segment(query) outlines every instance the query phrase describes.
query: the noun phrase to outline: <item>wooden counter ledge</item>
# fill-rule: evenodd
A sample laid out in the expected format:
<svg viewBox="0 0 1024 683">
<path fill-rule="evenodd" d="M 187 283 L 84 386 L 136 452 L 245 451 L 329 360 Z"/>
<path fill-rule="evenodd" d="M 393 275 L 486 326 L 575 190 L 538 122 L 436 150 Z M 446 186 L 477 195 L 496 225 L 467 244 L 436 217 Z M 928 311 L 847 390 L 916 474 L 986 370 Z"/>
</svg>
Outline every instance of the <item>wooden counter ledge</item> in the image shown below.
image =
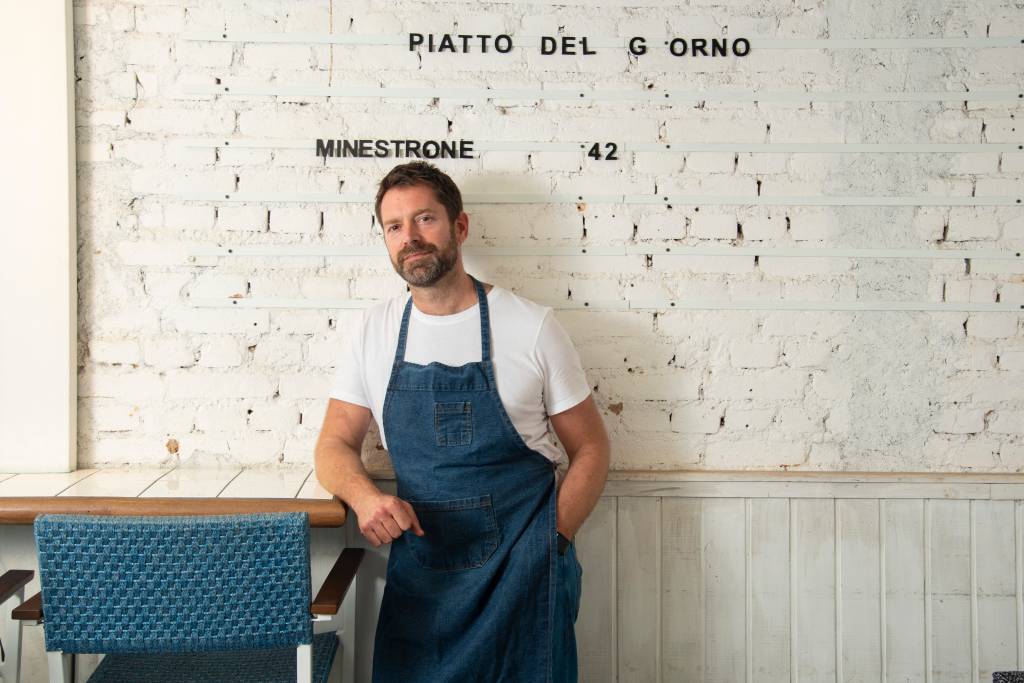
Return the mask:
<svg viewBox="0 0 1024 683">
<path fill-rule="evenodd" d="M 309 515 L 310 527 L 341 527 L 346 520 L 346 507 L 337 500 L 280 498 L 191 498 L 155 497 L 42 496 L 38 497 L 0 497 L 0 524 L 32 524 L 38 515 L 46 513 L 112 515 L 195 515 L 240 514 L 306 511 Z"/>
</svg>

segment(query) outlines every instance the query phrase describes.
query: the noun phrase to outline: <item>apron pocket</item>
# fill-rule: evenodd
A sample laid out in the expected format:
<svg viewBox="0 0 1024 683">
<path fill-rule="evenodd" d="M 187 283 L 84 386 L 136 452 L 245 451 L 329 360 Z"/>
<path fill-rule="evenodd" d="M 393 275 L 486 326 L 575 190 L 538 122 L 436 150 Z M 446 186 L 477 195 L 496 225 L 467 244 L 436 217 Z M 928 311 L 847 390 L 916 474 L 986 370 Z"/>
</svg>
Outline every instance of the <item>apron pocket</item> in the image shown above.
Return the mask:
<svg viewBox="0 0 1024 683">
<path fill-rule="evenodd" d="M 473 425 L 472 402 L 466 401 L 456 402 L 434 402 L 434 421 L 436 441 L 437 446 L 463 446 L 471 444 L 473 436 Z"/>
<path fill-rule="evenodd" d="M 480 567 L 488 560 L 498 546 L 498 531 L 490 494 L 484 496 L 443 501 L 409 501 L 426 535 L 421 537 L 409 532 L 403 534 L 412 555 L 424 568 L 435 570 L 456 570 Z"/>
</svg>

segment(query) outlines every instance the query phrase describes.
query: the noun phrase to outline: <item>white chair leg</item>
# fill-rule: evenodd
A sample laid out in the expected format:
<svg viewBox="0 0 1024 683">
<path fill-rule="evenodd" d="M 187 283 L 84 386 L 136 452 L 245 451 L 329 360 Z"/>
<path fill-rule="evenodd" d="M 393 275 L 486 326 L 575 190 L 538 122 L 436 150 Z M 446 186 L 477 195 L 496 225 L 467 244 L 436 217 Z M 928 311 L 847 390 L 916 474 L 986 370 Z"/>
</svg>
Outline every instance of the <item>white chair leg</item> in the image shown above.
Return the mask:
<svg viewBox="0 0 1024 683">
<path fill-rule="evenodd" d="M 311 644 L 300 645 L 296 648 L 297 658 L 297 683 L 312 683 L 312 671 L 313 661 Z"/>
<path fill-rule="evenodd" d="M 72 655 L 64 653 L 60 651 L 47 651 L 47 660 L 50 683 L 73 683 Z"/>
<path fill-rule="evenodd" d="M 12 607 L 24 603 L 24 589 L 21 589 L 4 603 L 0 605 L 0 620 L 6 619 L 6 627 L 3 634 L 2 640 L 5 657 L 4 662 L 0 663 L 0 678 L 6 683 L 20 683 L 20 669 L 22 622 L 9 617 Z"/>
</svg>

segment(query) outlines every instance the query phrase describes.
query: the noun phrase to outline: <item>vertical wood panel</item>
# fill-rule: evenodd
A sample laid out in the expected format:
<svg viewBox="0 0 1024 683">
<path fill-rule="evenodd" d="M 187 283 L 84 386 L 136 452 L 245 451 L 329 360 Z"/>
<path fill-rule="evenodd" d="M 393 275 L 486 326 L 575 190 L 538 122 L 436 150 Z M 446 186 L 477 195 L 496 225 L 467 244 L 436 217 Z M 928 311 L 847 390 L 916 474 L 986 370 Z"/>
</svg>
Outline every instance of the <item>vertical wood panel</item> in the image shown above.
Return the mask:
<svg viewBox="0 0 1024 683">
<path fill-rule="evenodd" d="M 885 543 L 885 596 L 886 612 L 885 649 L 887 677 L 891 681 L 924 681 L 925 646 L 924 639 L 925 600 L 924 595 L 924 513 L 922 500 L 886 500 L 882 520 Z"/>
<path fill-rule="evenodd" d="M 933 614 L 933 599 L 932 540 L 933 536 L 932 529 L 932 500 L 927 499 L 923 501 L 924 525 L 924 613 L 925 675 L 925 683 L 932 683 L 933 679 L 934 659 Z"/>
<path fill-rule="evenodd" d="M 1021 516 L 1022 508 L 1021 501 L 1014 500 L 1014 535 L 1015 557 L 1015 583 L 1016 605 L 1017 670 L 1024 670 L 1024 543 L 1022 543 L 1022 531 Z"/>
<path fill-rule="evenodd" d="M 667 498 L 662 500 L 662 545 L 663 551 L 662 628 L 663 681 L 702 681 L 704 676 L 705 613 L 704 600 L 704 563 L 702 549 L 702 503 L 701 499 Z"/>
<path fill-rule="evenodd" d="M 576 625 L 577 647 L 581 681 L 588 683 L 611 683 L 615 680 L 616 664 L 616 610 L 615 601 L 617 581 L 615 577 L 617 498 L 605 497 L 600 499 L 576 538 L 577 554 L 583 569 L 581 605 Z"/>
<path fill-rule="evenodd" d="M 1016 662 L 1016 584 L 1014 528 L 1015 501 L 976 501 L 975 506 L 975 527 L 977 560 L 978 644 L 980 680 L 991 681 L 993 671 L 1014 670 Z"/>
<path fill-rule="evenodd" d="M 931 502 L 932 514 L 932 593 L 933 679 L 936 683 L 952 683 L 970 680 L 972 663 L 971 658 L 970 562 L 969 513 L 968 500 L 935 500 Z"/>
<path fill-rule="evenodd" d="M 658 680 L 659 663 L 657 657 L 659 648 L 660 624 L 657 618 L 661 596 L 658 592 L 658 579 L 660 559 L 657 555 L 660 530 L 659 498 L 651 497 L 620 497 L 619 502 L 617 567 L 618 571 L 618 671 L 620 683 L 651 683 Z"/>
<path fill-rule="evenodd" d="M 705 499 L 703 508 L 704 526 L 706 613 L 706 682 L 711 683 L 733 683 L 743 680 L 745 675 L 746 566 L 745 555 L 745 504 L 742 498 Z"/>
<path fill-rule="evenodd" d="M 796 562 L 797 581 L 798 680 L 802 683 L 832 683 L 835 679 L 835 623 L 834 500 L 803 499 L 793 502 L 798 511 L 796 530 L 798 537 Z"/>
<path fill-rule="evenodd" d="M 753 499 L 751 514 L 751 565 L 752 607 L 750 614 L 752 681 L 765 683 L 789 680 L 790 673 L 790 650 L 789 501 L 785 499 Z"/>
<path fill-rule="evenodd" d="M 874 500 L 836 500 L 839 524 L 840 572 L 842 579 L 839 589 L 842 631 L 840 635 L 842 671 L 841 683 L 874 683 L 881 679 L 881 650 L 879 637 L 880 607 L 878 596 L 880 588 L 879 571 L 878 503 Z"/>
<path fill-rule="evenodd" d="M 603 498 L 580 534 L 578 546 L 584 569 L 584 597 L 577 629 L 582 681 L 801 681 L 922 681 L 969 681 L 977 670 L 978 681 L 990 681 L 992 671 L 1017 669 L 1024 652 L 1019 624 L 1024 622 L 1024 578 L 1021 503 L 1015 500 L 742 498 L 635 497 Z"/>
</svg>

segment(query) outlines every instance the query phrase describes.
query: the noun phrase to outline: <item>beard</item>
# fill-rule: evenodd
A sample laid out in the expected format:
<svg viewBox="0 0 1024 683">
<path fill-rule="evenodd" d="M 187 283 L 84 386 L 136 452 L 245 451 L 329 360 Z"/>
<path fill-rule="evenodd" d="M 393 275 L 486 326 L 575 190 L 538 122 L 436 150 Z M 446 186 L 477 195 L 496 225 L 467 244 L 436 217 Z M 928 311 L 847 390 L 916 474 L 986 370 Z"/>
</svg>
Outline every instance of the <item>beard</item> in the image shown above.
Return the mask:
<svg viewBox="0 0 1024 683">
<path fill-rule="evenodd" d="M 398 255 L 397 262 L 392 262 L 393 267 L 398 275 L 404 279 L 409 285 L 420 287 L 429 287 L 433 285 L 451 271 L 458 259 L 457 243 L 453 226 L 451 233 L 451 238 L 447 246 L 442 249 L 426 244 L 409 247 Z M 416 254 L 425 254 L 410 261 L 405 259 Z"/>
</svg>

